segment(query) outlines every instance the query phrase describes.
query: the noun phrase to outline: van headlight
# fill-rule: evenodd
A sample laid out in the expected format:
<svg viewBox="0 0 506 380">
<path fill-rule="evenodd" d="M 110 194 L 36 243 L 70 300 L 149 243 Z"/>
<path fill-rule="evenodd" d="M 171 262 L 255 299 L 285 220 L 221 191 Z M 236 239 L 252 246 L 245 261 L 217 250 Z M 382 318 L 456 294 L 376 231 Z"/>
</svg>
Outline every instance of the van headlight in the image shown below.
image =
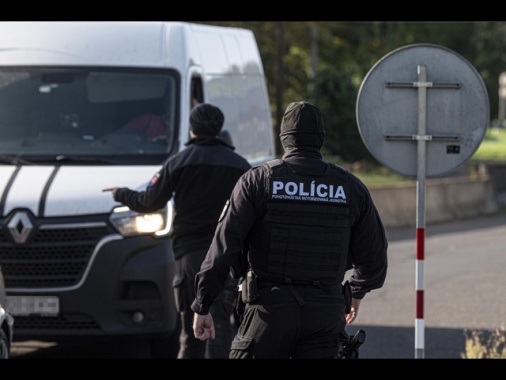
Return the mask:
<svg viewBox="0 0 506 380">
<path fill-rule="evenodd" d="M 131 210 L 125 206 L 115 208 L 110 215 L 110 220 L 120 234 L 126 237 L 147 234 L 153 234 L 157 236 L 167 235 L 170 231 L 172 225 L 173 215 L 173 206 L 170 201 L 164 208 L 151 213 L 139 213 Z"/>
</svg>

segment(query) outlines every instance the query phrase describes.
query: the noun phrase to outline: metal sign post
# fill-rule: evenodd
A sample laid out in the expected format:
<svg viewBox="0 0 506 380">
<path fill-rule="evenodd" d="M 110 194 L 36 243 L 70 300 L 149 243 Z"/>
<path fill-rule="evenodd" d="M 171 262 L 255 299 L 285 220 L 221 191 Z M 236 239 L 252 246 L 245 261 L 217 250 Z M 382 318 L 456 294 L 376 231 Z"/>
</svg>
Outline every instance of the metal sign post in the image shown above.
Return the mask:
<svg viewBox="0 0 506 380">
<path fill-rule="evenodd" d="M 398 135 L 394 137 L 387 135 L 384 139 L 397 141 L 406 140 L 413 140 L 417 141 L 417 210 L 416 237 L 416 277 L 415 281 L 416 291 L 416 312 L 415 345 L 415 357 L 423 359 L 424 353 L 424 273 L 423 273 L 425 254 L 425 189 L 426 165 L 426 142 L 435 139 L 439 141 L 459 141 L 459 136 L 432 136 L 426 134 L 427 104 L 427 89 L 444 89 L 460 89 L 459 83 L 452 84 L 436 83 L 427 82 L 427 78 L 426 67 L 422 65 L 418 67 L 418 81 L 410 83 L 388 83 L 386 87 L 395 88 L 418 88 L 418 135 Z"/>
<path fill-rule="evenodd" d="M 499 93 L 498 115 L 498 127 L 502 126 L 506 116 L 506 72 L 502 72 L 499 77 L 499 88 L 498 95 Z"/>
<path fill-rule="evenodd" d="M 384 57 L 371 69 L 361 86 L 357 102 L 357 120 L 362 139 L 370 151 L 380 162 L 401 174 L 417 177 L 416 258 L 416 279 L 415 358 L 424 358 L 424 275 L 425 245 L 425 178 L 441 175 L 456 168 L 474 153 L 484 137 L 489 119 L 489 106 L 487 92 L 482 80 L 473 67 L 463 58 L 450 50 L 436 45 L 420 44 L 398 49 Z M 416 94 L 412 91 L 397 91 L 401 89 L 416 89 Z M 428 82 L 428 76 L 435 79 Z M 442 90 L 428 92 L 433 89 Z"/>
</svg>

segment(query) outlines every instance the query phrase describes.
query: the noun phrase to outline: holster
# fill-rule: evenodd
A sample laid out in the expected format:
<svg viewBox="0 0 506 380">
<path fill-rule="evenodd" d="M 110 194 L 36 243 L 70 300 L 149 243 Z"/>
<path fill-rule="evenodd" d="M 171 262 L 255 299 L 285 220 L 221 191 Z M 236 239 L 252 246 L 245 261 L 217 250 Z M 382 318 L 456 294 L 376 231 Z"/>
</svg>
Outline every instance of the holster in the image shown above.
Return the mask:
<svg viewBox="0 0 506 380">
<path fill-rule="evenodd" d="M 250 268 L 247 272 L 245 277 L 241 284 L 241 297 L 243 303 L 249 303 L 255 301 L 259 296 L 258 291 L 257 280 L 256 276 Z"/>
<path fill-rule="evenodd" d="M 349 314 L 351 311 L 351 304 L 352 296 L 351 285 L 348 280 L 343 284 L 342 285 L 342 293 L 344 297 L 345 305 L 345 314 Z"/>
<path fill-rule="evenodd" d="M 245 277 L 240 277 L 238 286 L 240 295 L 236 299 L 236 305 L 234 315 L 235 320 L 237 324 L 240 324 L 244 313 L 246 304 L 255 300 L 259 297 L 257 283 L 257 278 L 251 270 L 248 270 Z"/>
</svg>

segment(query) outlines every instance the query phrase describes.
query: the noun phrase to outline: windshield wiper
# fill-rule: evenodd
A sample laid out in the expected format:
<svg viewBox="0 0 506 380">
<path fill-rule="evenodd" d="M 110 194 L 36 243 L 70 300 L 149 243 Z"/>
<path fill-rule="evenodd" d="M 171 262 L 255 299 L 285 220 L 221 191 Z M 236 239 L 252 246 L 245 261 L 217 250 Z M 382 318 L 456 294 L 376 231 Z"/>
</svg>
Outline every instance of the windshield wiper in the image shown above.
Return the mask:
<svg viewBox="0 0 506 380">
<path fill-rule="evenodd" d="M 94 157 L 80 156 L 76 156 L 60 155 L 55 157 L 55 160 L 59 162 L 79 162 L 86 163 L 84 162 L 95 163 L 115 164 L 118 162 L 112 160 L 101 158 Z"/>
<path fill-rule="evenodd" d="M 13 165 L 29 165 L 33 163 L 16 156 L 14 156 L 0 155 L 0 163 L 8 164 Z"/>
</svg>

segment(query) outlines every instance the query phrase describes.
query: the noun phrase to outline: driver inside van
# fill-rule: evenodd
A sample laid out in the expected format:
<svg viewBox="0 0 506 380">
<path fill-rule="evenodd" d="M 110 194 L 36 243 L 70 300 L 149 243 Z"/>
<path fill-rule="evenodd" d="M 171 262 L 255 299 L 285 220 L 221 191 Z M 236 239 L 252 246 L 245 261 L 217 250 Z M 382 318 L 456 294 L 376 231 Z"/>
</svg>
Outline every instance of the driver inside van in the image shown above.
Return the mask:
<svg viewBox="0 0 506 380">
<path fill-rule="evenodd" d="M 150 113 L 146 113 L 138 116 L 124 126 L 123 128 L 137 131 L 145 133 L 149 136 L 154 140 L 165 139 L 167 134 L 168 117 L 169 116 L 165 114 L 161 116 Z"/>
</svg>

